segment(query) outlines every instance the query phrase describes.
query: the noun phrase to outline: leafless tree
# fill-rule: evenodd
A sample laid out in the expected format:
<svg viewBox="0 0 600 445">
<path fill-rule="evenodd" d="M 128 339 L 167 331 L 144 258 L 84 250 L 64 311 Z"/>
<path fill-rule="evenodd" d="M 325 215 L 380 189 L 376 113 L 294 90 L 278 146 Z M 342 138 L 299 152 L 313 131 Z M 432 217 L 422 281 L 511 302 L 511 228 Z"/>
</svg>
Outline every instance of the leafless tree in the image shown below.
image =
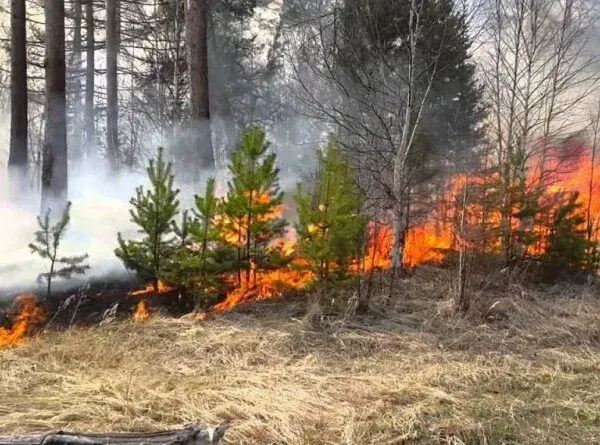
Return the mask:
<svg viewBox="0 0 600 445">
<path fill-rule="evenodd" d="M 376 207 L 389 209 L 394 232 L 393 261 L 396 267 L 402 267 L 406 233 L 410 225 L 411 207 L 411 195 L 416 184 L 423 175 L 422 162 L 415 151 L 424 130 L 423 124 L 427 114 L 440 103 L 432 92 L 433 83 L 442 82 L 446 74 L 438 68 L 438 63 L 456 43 L 449 29 L 452 15 L 423 0 L 408 0 L 407 4 L 406 19 L 399 19 L 395 33 L 399 37 L 383 44 L 369 43 L 367 59 L 364 54 L 365 49 L 352 44 L 352 34 L 357 33 L 356 43 L 369 38 L 368 33 L 379 37 L 381 25 L 366 3 L 355 9 L 340 9 L 336 3 L 319 2 L 319 6 L 300 37 L 303 63 L 294 64 L 294 73 L 300 87 L 299 98 L 310 115 L 329 121 L 339 134 L 338 143 L 344 146 L 351 155 L 369 192 L 370 202 L 377 202 Z M 344 29 L 340 17 L 344 14 L 354 14 L 350 21 L 360 24 L 363 31 L 354 28 Z M 428 21 L 423 20 L 426 7 L 430 7 Z M 421 49 L 428 44 L 427 56 Z M 461 101 L 460 97 L 444 99 Z"/>
<path fill-rule="evenodd" d="M 70 137 L 69 142 L 71 159 L 78 162 L 82 160 L 83 154 L 83 146 L 82 91 L 81 81 L 82 69 L 82 51 L 83 47 L 82 36 L 82 0 L 73 0 L 71 12 L 73 24 L 73 32 L 71 50 L 69 61 L 69 82 L 68 89 L 71 93 L 70 95 L 71 101 L 69 109 L 70 113 Z"/>
<path fill-rule="evenodd" d="M 501 235 L 505 259 L 508 265 L 514 256 L 522 253 L 522 248 L 515 226 L 519 226 L 519 231 L 527 231 L 533 223 L 530 218 L 520 218 L 516 225 L 516 216 L 528 206 L 527 199 L 547 185 L 565 157 L 565 153 L 554 150 L 561 141 L 581 128 L 581 113 L 584 100 L 596 85 L 599 78 L 597 71 L 597 57 L 587 50 L 587 34 L 592 26 L 590 6 L 585 0 L 492 0 L 488 3 L 486 31 L 481 49 L 481 65 L 490 107 L 489 123 L 493 159 L 500 191 Z"/>
<path fill-rule="evenodd" d="M 92 151 L 95 144 L 96 137 L 95 132 L 94 107 L 95 71 L 95 32 L 94 9 L 94 0 L 86 0 L 85 9 L 86 48 L 85 90 L 85 104 L 84 117 L 85 139 L 85 151 Z"/>
</svg>

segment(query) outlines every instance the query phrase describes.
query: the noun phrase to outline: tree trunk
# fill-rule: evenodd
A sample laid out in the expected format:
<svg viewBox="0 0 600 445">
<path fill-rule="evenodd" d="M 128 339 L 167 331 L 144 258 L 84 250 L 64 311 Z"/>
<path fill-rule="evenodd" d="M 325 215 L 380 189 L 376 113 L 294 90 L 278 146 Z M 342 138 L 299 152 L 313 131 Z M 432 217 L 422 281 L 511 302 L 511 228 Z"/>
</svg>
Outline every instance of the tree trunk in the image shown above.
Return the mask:
<svg viewBox="0 0 600 445">
<path fill-rule="evenodd" d="M 406 232 L 408 227 L 407 223 L 406 204 L 406 187 L 404 181 L 404 165 L 403 158 L 398 153 L 394 161 L 393 183 L 394 197 L 392 209 L 393 213 L 392 217 L 393 233 L 392 258 L 392 268 L 402 270 L 404 265 L 404 253 Z"/>
<path fill-rule="evenodd" d="M 11 123 L 10 148 L 8 164 L 11 186 L 14 186 L 15 198 L 20 196 L 25 187 L 28 163 L 28 108 L 27 85 L 26 38 L 26 0 L 12 0 L 11 5 Z"/>
<path fill-rule="evenodd" d="M 71 74 L 73 79 L 70 83 L 73 101 L 72 106 L 72 136 L 70 146 L 71 147 L 70 154 L 71 159 L 80 162 L 83 156 L 83 132 L 81 115 L 82 113 L 81 87 L 82 49 L 82 0 L 73 0 L 73 47 Z"/>
<path fill-rule="evenodd" d="M 84 116 L 85 138 L 85 146 L 84 157 L 94 152 L 95 140 L 94 103 L 95 69 L 95 42 L 94 5 L 93 0 L 86 0 L 86 72 L 85 77 L 86 81 L 85 90 L 85 107 Z"/>
<path fill-rule="evenodd" d="M 55 206 L 61 210 L 67 202 L 68 188 L 67 141 L 66 121 L 65 68 L 65 39 L 64 16 L 64 2 L 60 0 L 45 0 L 45 39 L 46 53 L 45 58 L 46 112 L 45 137 L 43 151 L 42 178 L 42 209 Z"/>
<path fill-rule="evenodd" d="M 456 304 L 457 310 L 462 313 L 466 313 L 468 311 L 470 304 L 469 296 L 466 291 L 466 281 L 467 277 L 466 260 L 467 249 L 466 238 L 466 229 L 465 225 L 466 221 L 466 209 L 468 197 L 468 181 L 465 180 L 461 207 L 459 233 L 459 255 L 458 278 L 458 292 Z"/>
<path fill-rule="evenodd" d="M 207 46 L 208 0 L 188 0 L 188 9 L 186 15 L 186 32 L 188 52 L 188 67 L 190 87 L 190 124 L 192 148 L 198 152 L 200 167 L 205 168 L 215 168 L 215 158 L 212 144 L 209 106 L 208 51 Z"/>
<path fill-rule="evenodd" d="M 119 4 L 118 0 L 106 0 L 106 44 L 107 48 L 106 52 L 107 56 L 107 148 L 109 164 L 111 171 L 114 172 L 118 169 L 119 149 L 118 132 L 118 65 L 119 39 L 118 12 Z"/>
</svg>

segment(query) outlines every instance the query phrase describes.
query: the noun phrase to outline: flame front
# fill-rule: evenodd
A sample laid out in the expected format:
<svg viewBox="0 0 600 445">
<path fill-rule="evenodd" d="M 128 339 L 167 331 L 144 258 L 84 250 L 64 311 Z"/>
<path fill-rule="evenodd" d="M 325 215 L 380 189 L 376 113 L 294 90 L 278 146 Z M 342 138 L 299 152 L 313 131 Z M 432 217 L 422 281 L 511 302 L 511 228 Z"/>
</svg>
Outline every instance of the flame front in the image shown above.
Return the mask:
<svg viewBox="0 0 600 445">
<path fill-rule="evenodd" d="M 133 314 L 132 319 L 134 322 L 142 322 L 146 320 L 150 317 L 150 313 L 148 307 L 147 301 L 145 300 L 141 300 L 138 304 L 136 310 L 137 311 Z"/>
<path fill-rule="evenodd" d="M 156 290 L 153 283 L 147 284 L 145 288 L 140 290 L 130 292 L 130 295 L 136 296 L 149 294 L 154 293 L 165 293 L 169 292 L 173 290 L 173 288 L 169 286 L 162 281 L 158 279 L 158 285 Z"/>
<path fill-rule="evenodd" d="M 543 190 L 539 202 L 548 210 L 534 217 L 527 228 L 540 239 L 535 244 L 527 246 L 525 254 L 533 256 L 543 255 L 546 251 L 551 230 L 552 219 L 560 206 L 565 200 L 565 194 L 578 193 L 578 202 L 582 205 L 580 215 L 584 221 L 580 229 L 585 230 L 589 228 L 592 241 L 600 241 L 600 183 L 597 179 L 599 170 L 596 160 L 590 154 L 586 154 L 566 161 L 557 157 L 545 162 L 544 175 L 540 174 L 542 160 L 534 160 L 525 180 L 528 193 L 534 195 L 537 190 Z M 479 186 L 491 183 L 489 178 L 474 176 L 467 178 L 461 175 L 450 179 L 445 196 L 441 197 L 433 212 L 423 221 L 408 230 L 404 254 L 404 265 L 410 268 L 425 263 L 441 263 L 449 252 L 456 250 L 457 237 L 455 223 L 460 211 L 461 192 L 466 183 Z M 476 241 L 471 240 L 466 244 L 473 248 L 475 243 L 481 243 L 484 251 L 497 254 L 501 249 L 502 218 L 498 210 L 485 211 L 481 203 L 471 201 L 465 210 L 467 224 L 476 231 L 480 229 L 481 235 L 473 234 Z M 513 230 L 519 229 L 519 218 L 512 218 L 511 226 Z M 581 146 L 572 148 L 573 153 L 582 153 Z M 515 207 L 513 213 L 517 214 L 521 210 Z M 498 177 L 492 176 L 491 181 L 498 181 Z M 549 153 L 554 149 L 549 147 Z"/>
<path fill-rule="evenodd" d="M 35 326 L 45 321 L 46 317 L 44 310 L 38 304 L 38 297 L 32 294 L 25 294 L 16 298 L 14 304 L 18 312 L 12 319 L 12 326 L 9 328 L 0 328 L 0 348 L 19 344 L 25 340 Z"/>
<path fill-rule="evenodd" d="M 291 266 L 267 271 L 257 271 L 253 270 L 248 281 L 245 274 L 242 274 L 242 282 L 232 291 L 228 293 L 224 301 L 214 306 L 210 311 L 217 312 L 225 312 L 250 301 L 256 301 L 273 299 L 282 297 L 286 292 L 304 289 L 314 281 L 316 277 L 313 272 L 306 270 L 296 270 Z"/>
</svg>

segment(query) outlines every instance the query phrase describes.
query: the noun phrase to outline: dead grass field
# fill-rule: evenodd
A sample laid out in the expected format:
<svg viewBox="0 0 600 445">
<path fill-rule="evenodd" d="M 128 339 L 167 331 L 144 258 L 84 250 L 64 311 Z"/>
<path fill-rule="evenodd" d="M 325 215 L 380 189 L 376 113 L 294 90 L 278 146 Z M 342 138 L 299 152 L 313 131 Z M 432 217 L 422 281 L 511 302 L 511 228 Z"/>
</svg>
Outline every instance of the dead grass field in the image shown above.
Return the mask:
<svg viewBox="0 0 600 445">
<path fill-rule="evenodd" d="M 234 425 L 227 435 L 226 444 L 312 444 L 600 444 L 600 301 L 591 298 L 537 297 L 531 294 L 503 301 L 508 319 L 491 322 L 478 318 L 460 319 L 450 315 L 450 301 L 439 294 L 439 286 L 418 284 L 423 294 L 431 294 L 430 299 L 410 297 L 417 284 L 405 282 L 405 292 L 384 313 L 362 318 L 323 318 L 318 310 L 306 315 L 306 305 L 296 301 L 262 305 L 202 322 L 157 317 L 143 324 L 124 323 L 59 333 L 44 333 L 26 345 L 0 351 L 0 434 L 57 429 L 96 431 L 144 431 L 174 427 L 199 418 L 210 424 L 230 418 Z"/>
</svg>

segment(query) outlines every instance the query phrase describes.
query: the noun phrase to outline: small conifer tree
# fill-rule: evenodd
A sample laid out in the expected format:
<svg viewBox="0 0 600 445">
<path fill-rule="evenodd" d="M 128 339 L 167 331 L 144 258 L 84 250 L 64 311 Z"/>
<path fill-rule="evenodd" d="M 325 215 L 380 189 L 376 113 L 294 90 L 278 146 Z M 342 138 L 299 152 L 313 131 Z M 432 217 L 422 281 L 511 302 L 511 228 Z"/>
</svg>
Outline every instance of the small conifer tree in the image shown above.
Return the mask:
<svg viewBox="0 0 600 445">
<path fill-rule="evenodd" d="M 30 250 L 49 262 L 49 271 L 39 274 L 37 282 L 46 281 L 47 285 L 46 299 L 51 297 L 51 286 L 53 278 L 63 278 L 68 279 L 75 275 L 83 274 L 89 269 L 89 265 L 84 262 L 89 258 L 87 254 L 65 257 L 60 257 L 58 251 L 70 220 L 70 213 L 71 203 L 68 202 L 60 219 L 52 226 L 50 220 L 51 209 L 47 210 L 43 218 L 39 215 L 37 218 L 39 229 L 35 233 L 35 241 L 29 244 Z"/>
<path fill-rule="evenodd" d="M 215 220 L 220 204 L 215 195 L 215 178 L 210 178 L 207 183 L 206 190 L 203 196 L 195 195 L 195 202 L 196 206 L 191 217 L 187 210 L 183 212 L 181 224 L 173 223 L 173 230 L 179 243 L 168 271 L 166 277 L 169 282 L 175 284 L 183 291 L 192 291 L 199 305 L 204 303 L 210 294 L 209 289 L 215 284 L 214 274 L 221 272 L 226 268 L 220 261 L 217 254 L 217 243 L 220 239 L 220 235 L 215 228 Z"/>
<path fill-rule="evenodd" d="M 220 235 L 215 227 L 215 220 L 220 208 L 220 204 L 215 194 L 215 178 L 210 178 L 207 182 L 206 188 L 204 196 L 195 195 L 195 203 L 196 207 L 194 211 L 196 218 L 196 223 L 193 227 L 192 236 L 194 241 L 198 243 L 200 264 L 203 271 L 206 271 L 207 261 L 210 255 L 210 244 L 220 239 Z"/>
<path fill-rule="evenodd" d="M 593 244 L 587 240 L 583 207 L 579 200 L 579 194 L 575 192 L 570 194 L 559 206 L 553 216 L 548 242 L 548 246 L 543 258 L 545 266 L 547 277 L 554 279 L 566 273 L 578 273 L 585 269 L 588 264 L 588 253 Z"/>
<path fill-rule="evenodd" d="M 156 290 L 159 280 L 166 272 L 176 247 L 176 241 L 173 235 L 173 221 L 179 210 L 178 189 L 174 189 L 174 176 L 171 172 L 173 163 L 163 160 L 163 149 L 159 147 L 156 159 L 150 160 L 146 171 L 151 184 L 149 190 L 141 186 L 136 189 L 136 194 L 130 201 L 132 208 L 130 212 L 132 222 L 139 226 L 139 231 L 144 237 L 140 240 L 124 240 L 120 232 L 118 236 L 119 247 L 115 251 L 116 256 L 121 259 L 126 267 L 136 271 L 141 278 L 147 280 L 151 280 Z"/>
<path fill-rule="evenodd" d="M 243 132 L 238 149 L 232 155 L 229 169 L 232 175 L 232 180 L 228 182 L 227 200 L 223 208 L 224 218 L 220 218 L 220 228 L 229 244 L 234 246 L 238 252 L 238 270 L 241 279 L 241 268 L 245 265 L 248 282 L 252 268 L 264 266 L 268 244 L 276 237 L 282 235 L 287 223 L 277 215 L 276 209 L 282 204 L 284 194 L 280 191 L 278 181 L 279 169 L 275 167 L 276 155 L 267 153 L 269 146 L 265 133 L 260 127 L 250 127 Z"/>
<path fill-rule="evenodd" d="M 325 153 L 318 152 L 318 170 L 314 184 L 308 189 L 299 184 L 295 200 L 297 205 L 299 221 L 296 226 L 299 238 L 300 253 L 311 261 L 312 266 L 321 281 L 329 279 L 332 272 L 339 277 L 343 277 L 347 272 L 351 261 L 358 253 L 358 248 L 365 226 L 365 219 L 360 213 L 362 202 L 362 193 L 357 183 L 355 174 L 343 154 L 330 142 Z"/>
</svg>

